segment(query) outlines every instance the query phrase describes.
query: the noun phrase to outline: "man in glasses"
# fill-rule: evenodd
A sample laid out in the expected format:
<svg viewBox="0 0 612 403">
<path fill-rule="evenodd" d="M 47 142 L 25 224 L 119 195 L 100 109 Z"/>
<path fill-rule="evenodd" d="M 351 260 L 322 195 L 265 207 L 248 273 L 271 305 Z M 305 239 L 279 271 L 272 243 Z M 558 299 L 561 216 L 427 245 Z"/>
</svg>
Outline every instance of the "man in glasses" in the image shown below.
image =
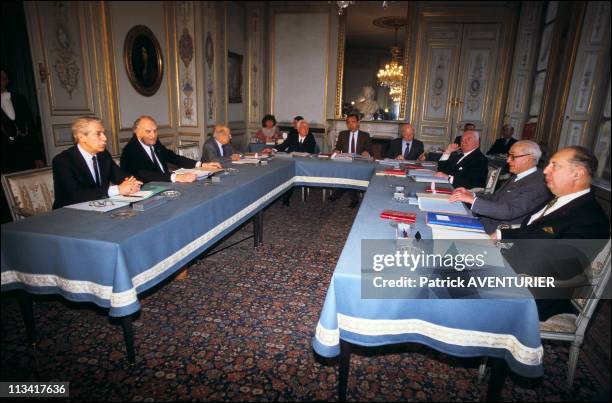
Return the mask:
<svg viewBox="0 0 612 403">
<path fill-rule="evenodd" d="M 457 188 L 451 196 L 450 201 L 460 201 L 471 204 L 471 211 L 476 215 L 481 216 L 480 220 L 485 227 L 485 231 L 490 234 L 494 232 L 500 224 L 520 224 L 526 216 L 536 208 L 546 203 L 552 196 L 547 187 L 542 172 L 536 168 L 541 155 L 541 150 L 537 144 L 528 140 L 522 140 L 513 144 L 508 154 L 507 160 L 512 177 L 499 189 L 495 193 L 478 195 L 462 187 Z"/>
</svg>

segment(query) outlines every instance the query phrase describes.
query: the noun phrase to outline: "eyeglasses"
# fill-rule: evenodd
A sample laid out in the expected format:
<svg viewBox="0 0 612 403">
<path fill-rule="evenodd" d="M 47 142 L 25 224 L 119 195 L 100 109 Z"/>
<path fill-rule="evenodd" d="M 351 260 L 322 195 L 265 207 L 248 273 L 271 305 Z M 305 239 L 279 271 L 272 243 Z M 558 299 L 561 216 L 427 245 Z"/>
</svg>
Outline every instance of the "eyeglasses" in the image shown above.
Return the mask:
<svg viewBox="0 0 612 403">
<path fill-rule="evenodd" d="M 508 154 L 508 159 L 510 160 L 514 160 L 518 158 L 530 155 L 532 154 L 526 154 L 518 155 Z"/>
<path fill-rule="evenodd" d="M 99 207 L 114 206 L 114 204 L 111 200 L 103 199 L 102 200 L 98 200 L 90 201 L 89 204 L 90 207 Z"/>
</svg>

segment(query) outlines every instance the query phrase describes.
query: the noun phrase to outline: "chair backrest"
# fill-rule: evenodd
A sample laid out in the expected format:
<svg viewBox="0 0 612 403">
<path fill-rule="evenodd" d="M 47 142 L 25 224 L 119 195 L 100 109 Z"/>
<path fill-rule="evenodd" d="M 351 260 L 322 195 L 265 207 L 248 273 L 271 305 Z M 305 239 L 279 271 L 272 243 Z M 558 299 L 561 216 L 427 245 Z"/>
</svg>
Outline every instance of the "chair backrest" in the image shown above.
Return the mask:
<svg viewBox="0 0 612 403">
<path fill-rule="evenodd" d="M 609 239 L 607 243 L 604 247 L 592 261 L 589 272 L 591 279 L 590 283 L 592 288 L 590 292 L 591 295 L 587 298 L 573 299 L 572 302 L 580 313 L 576 320 L 577 333 L 581 331 L 583 334 L 586 329 L 589 320 L 593 314 L 599 300 L 603 295 L 604 291 L 608 285 L 610 277 L 611 265 L 611 244 Z"/>
<path fill-rule="evenodd" d="M 3 189 L 8 202 L 13 221 L 17 221 L 24 218 L 47 212 L 52 210 L 54 199 L 54 191 L 53 174 L 51 166 L 46 168 L 36 169 L 6 174 L 3 174 L 1 178 Z"/>
<path fill-rule="evenodd" d="M 488 174 L 487 179 L 486 186 L 483 193 L 488 194 L 493 193 L 495 190 L 496 185 L 500 175 L 501 169 L 501 167 L 497 167 L 489 164 L 488 169 Z"/>
<path fill-rule="evenodd" d="M 177 154 L 198 161 L 200 158 L 200 145 L 196 142 L 191 142 L 187 143 L 184 143 L 176 147 Z"/>
</svg>

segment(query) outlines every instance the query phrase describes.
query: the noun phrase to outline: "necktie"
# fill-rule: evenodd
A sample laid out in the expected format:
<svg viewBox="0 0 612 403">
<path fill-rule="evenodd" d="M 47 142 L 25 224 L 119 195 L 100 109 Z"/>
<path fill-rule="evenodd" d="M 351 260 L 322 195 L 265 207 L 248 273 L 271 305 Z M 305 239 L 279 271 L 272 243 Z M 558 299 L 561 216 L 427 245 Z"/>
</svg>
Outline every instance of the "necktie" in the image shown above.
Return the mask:
<svg viewBox="0 0 612 403">
<path fill-rule="evenodd" d="M 223 147 L 224 146 L 221 146 L 219 147 L 220 151 L 220 156 L 222 157 L 224 156 Z"/>
<path fill-rule="evenodd" d="M 549 201 L 549 202 L 546 206 L 544 210 L 540 216 L 539 218 L 543 217 L 548 210 L 557 202 L 558 198 L 556 197 Z"/>
<path fill-rule="evenodd" d="M 99 169 L 96 156 L 93 156 L 92 158 L 94 171 L 95 177 L 95 182 L 98 187 L 101 187 L 101 185 Z"/>
<path fill-rule="evenodd" d="M 353 131 L 352 136 L 351 149 L 350 153 L 356 153 L 356 147 L 357 133 Z"/>
<path fill-rule="evenodd" d="M 157 158 L 153 146 L 150 146 L 151 153 L 152 159 L 157 168 L 158 166 L 162 172 L 163 174 L 164 172 L 163 167 L 162 167 Z"/>
<path fill-rule="evenodd" d="M 404 155 L 404 159 L 408 159 L 408 157 L 410 150 L 411 144 L 409 141 L 406 146 L 405 152 Z"/>
</svg>

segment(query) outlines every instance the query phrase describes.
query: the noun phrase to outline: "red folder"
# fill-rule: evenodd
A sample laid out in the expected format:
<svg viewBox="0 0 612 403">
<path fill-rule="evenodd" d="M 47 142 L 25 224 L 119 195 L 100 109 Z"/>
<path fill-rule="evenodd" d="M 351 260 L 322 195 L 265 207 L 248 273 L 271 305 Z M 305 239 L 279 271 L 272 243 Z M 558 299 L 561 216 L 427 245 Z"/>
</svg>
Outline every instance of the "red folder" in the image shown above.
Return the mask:
<svg viewBox="0 0 612 403">
<path fill-rule="evenodd" d="M 389 219 L 400 222 L 411 223 L 416 223 L 416 213 L 400 211 L 392 210 L 385 210 L 379 215 L 383 219 Z"/>
<path fill-rule="evenodd" d="M 402 169 L 387 169 L 383 172 L 388 175 L 406 176 L 407 171 Z"/>
<path fill-rule="evenodd" d="M 452 188 L 446 187 L 442 187 L 436 186 L 435 189 L 436 193 L 443 194 L 452 194 L 453 190 Z M 432 191 L 430 186 L 428 186 L 423 190 L 427 193 L 432 193 Z"/>
</svg>

